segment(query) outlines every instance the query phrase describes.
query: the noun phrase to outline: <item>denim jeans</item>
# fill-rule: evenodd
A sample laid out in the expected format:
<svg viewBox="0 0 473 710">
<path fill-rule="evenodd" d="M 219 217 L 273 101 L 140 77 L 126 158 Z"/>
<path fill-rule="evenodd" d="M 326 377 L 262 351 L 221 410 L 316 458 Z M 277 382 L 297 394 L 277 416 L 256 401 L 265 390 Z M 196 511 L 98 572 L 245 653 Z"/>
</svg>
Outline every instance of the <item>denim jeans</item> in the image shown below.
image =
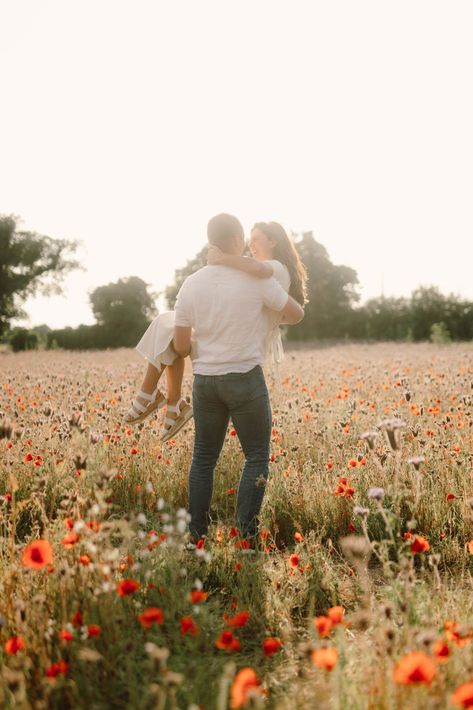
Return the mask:
<svg viewBox="0 0 473 710">
<path fill-rule="evenodd" d="M 253 537 L 257 535 L 258 515 L 262 503 L 269 466 L 271 423 L 271 411 L 269 397 L 262 368 L 257 366 L 245 374 L 233 373 L 217 376 L 195 375 L 193 387 L 193 403 L 195 426 L 195 439 L 192 463 L 189 475 L 189 492 L 190 532 L 195 539 L 207 533 L 210 504 L 212 495 L 214 469 L 223 445 L 230 417 L 239 439 L 245 456 L 245 463 L 238 489 L 236 513 L 236 523 L 243 537 Z"/>
</svg>

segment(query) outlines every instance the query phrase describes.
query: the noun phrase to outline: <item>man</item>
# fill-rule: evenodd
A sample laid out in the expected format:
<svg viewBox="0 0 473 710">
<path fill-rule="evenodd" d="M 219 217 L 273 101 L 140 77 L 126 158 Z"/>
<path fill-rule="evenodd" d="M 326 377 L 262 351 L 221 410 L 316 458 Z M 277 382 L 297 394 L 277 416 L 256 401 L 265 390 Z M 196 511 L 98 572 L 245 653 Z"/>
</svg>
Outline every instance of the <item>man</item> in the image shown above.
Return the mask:
<svg viewBox="0 0 473 710">
<path fill-rule="evenodd" d="M 191 352 L 191 333 L 193 329 L 192 357 L 194 374 L 193 403 L 195 426 L 195 439 L 192 463 L 189 475 L 189 503 L 191 540 L 194 544 L 207 533 L 215 466 L 223 445 L 230 417 L 231 418 L 246 458 L 237 494 L 236 523 L 243 537 L 255 540 L 257 534 L 258 518 L 269 470 L 270 439 L 272 422 L 269 398 L 263 372 L 265 325 L 264 307 L 280 312 L 285 323 L 294 324 L 303 319 L 303 308 L 289 296 L 274 278 L 258 279 L 240 271 L 219 265 L 204 267 L 186 279 L 179 292 L 175 307 L 175 332 L 173 344 L 177 353 L 183 357 Z M 208 241 L 226 253 L 241 256 L 245 246 L 243 229 L 237 217 L 223 213 L 212 218 L 208 225 Z"/>
</svg>

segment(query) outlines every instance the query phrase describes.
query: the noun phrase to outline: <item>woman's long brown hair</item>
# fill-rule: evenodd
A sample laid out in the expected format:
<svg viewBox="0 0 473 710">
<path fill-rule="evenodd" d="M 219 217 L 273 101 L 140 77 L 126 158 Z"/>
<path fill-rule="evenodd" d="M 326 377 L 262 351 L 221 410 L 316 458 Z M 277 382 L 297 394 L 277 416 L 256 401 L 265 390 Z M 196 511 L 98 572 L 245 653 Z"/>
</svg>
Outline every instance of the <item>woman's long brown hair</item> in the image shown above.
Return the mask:
<svg viewBox="0 0 473 710">
<path fill-rule="evenodd" d="M 282 226 L 276 222 L 272 221 L 270 222 L 259 222 L 255 224 L 253 228 L 259 229 L 274 243 L 273 258 L 279 261 L 287 267 L 291 280 L 289 294 L 302 306 L 308 302 L 307 297 L 307 273 L 305 268 L 293 243 Z"/>
</svg>

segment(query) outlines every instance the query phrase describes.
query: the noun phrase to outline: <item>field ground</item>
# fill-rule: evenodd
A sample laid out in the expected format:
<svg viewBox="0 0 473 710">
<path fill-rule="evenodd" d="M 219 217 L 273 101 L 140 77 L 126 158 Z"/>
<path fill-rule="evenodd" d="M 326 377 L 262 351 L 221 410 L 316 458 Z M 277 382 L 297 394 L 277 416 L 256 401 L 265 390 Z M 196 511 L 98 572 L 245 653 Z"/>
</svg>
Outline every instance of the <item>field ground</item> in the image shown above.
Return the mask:
<svg viewBox="0 0 473 710">
<path fill-rule="evenodd" d="M 186 551 L 187 476 L 192 450 L 193 423 L 166 446 L 159 445 L 160 418 L 152 416 L 136 429 L 123 424 L 122 418 L 140 381 L 143 363 L 133 350 L 87 353 L 46 352 L 0 355 L 0 660 L 0 705 L 6 708 L 83 708 L 88 710 L 159 708 L 222 710 L 228 707 L 308 708 L 362 710 L 407 710 L 473 707 L 473 479 L 472 415 L 473 403 L 473 345 L 382 344 L 287 350 L 279 386 L 268 374 L 274 411 L 270 471 L 261 518 L 259 552 L 252 556 L 234 526 L 234 505 L 242 458 L 232 425 L 216 470 L 210 534 L 202 549 Z M 184 394 L 191 395 L 192 373 L 186 372 Z"/>
</svg>

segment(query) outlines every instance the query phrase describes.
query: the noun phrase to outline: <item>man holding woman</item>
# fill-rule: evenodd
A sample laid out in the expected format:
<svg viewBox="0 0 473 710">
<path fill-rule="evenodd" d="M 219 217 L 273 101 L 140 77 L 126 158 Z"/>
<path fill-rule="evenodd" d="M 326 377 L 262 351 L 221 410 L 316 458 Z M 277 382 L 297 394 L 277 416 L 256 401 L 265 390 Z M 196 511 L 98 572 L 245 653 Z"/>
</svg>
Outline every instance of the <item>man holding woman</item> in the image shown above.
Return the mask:
<svg viewBox="0 0 473 710">
<path fill-rule="evenodd" d="M 292 244 L 281 226 L 276 223 L 258 223 L 252 231 L 251 248 L 254 258 L 243 257 L 245 245 L 243 229 L 237 217 L 224 213 L 212 218 L 208 224 L 209 264 L 187 278 L 180 289 L 176 302 L 174 332 L 172 347 L 177 355 L 183 358 L 192 353 L 194 377 L 193 392 L 193 411 L 195 422 L 195 436 L 193 456 L 189 477 L 189 502 L 191 542 L 195 544 L 207 532 L 215 466 L 224 442 L 230 417 L 246 457 L 237 495 L 236 522 L 242 536 L 253 541 L 257 535 L 258 519 L 269 469 L 271 423 L 271 409 L 262 367 L 268 349 L 274 351 L 280 323 L 295 324 L 302 320 L 306 278 L 304 269 Z"/>
</svg>

